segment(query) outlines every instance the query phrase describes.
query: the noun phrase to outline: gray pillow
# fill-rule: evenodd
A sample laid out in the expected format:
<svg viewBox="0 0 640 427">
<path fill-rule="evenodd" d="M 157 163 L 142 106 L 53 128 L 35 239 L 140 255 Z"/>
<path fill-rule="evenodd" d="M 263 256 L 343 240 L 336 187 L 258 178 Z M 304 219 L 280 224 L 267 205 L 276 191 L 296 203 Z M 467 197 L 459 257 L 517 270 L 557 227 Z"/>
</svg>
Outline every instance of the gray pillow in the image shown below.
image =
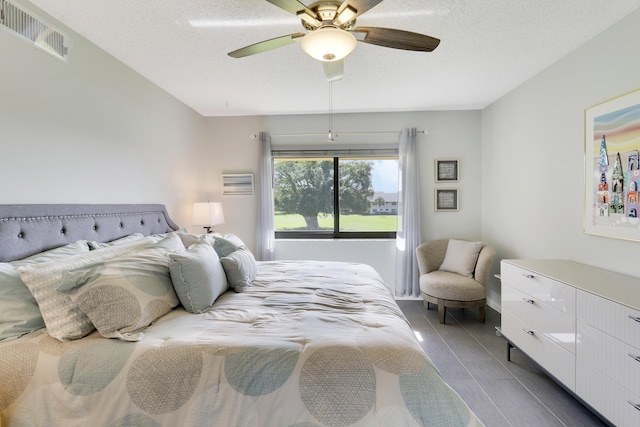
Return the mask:
<svg viewBox="0 0 640 427">
<path fill-rule="evenodd" d="M 211 245 L 207 241 L 205 236 L 203 238 L 189 247 L 186 251 L 169 254 L 170 261 L 169 265 L 173 286 L 183 307 L 188 311 L 194 313 L 199 313 L 210 307 L 220 295 L 228 289 L 228 284 L 224 269 L 217 254 Z"/>
<path fill-rule="evenodd" d="M 235 292 L 243 292 L 251 283 L 256 278 L 257 272 L 257 263 L 252 253 L 244 245 L 227 256 L 220 258 L 230 286 Z"/>
<path fill-rule="evenodd" d="M 221 238 L 215 238 L 214 248 L 217 253 L 221 258 L 229 255 L 241 247 L 245 246 L 242 240 L 238 237 L 233 234 L 228 234 Z"/>
<path fill-rule="evenodd" d="M 446 251 L 445 257 L 439 269 L 440 270 L 456 273 L 468 277 L 472 277 L 474 272 L 479 253 L 483 246 L 483 242 L 479 241 L 475 242 L 469 241 L 450 239 Z"/>
<path fill-rule="evenodd" d="M 0 341 L 15 339 L 22 335 L 44 327 L 44 321 L 41 315 L 36 301 L 21 279 L 19 274 L 11 264 L 7 263 L 0 263 Z"/>
<path fill-rule="evenodd" d="M 6 263 L 0 263 L 0 341 L 8 341 L 42 328 L 45 324 L 36 300 L 22 280 L 16 267 L 45 262 L 68 257 L 76 254 L 89 252 L 89 248 L 86 241 L 82 240 L 68 245 L 33 255 L 25 259 Z"/>
</svg>

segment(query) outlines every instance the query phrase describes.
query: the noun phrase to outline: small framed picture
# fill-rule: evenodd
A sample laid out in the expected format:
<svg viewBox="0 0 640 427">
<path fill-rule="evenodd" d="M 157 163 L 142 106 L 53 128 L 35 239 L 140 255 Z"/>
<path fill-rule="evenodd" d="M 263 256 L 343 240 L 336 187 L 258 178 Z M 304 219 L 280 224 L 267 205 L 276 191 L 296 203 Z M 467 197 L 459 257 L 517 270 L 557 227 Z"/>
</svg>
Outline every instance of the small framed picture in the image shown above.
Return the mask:
<svg viewBox="0 0 640 427">
<path fill-rule="evenodd" d="M 435 211 L 458 211 L 459 203 L 459 194 L 458 189 L 447 188 L 449 189 L 435 189 L 435 202 L 434 200 Z"/>
<path fill-rule="evenodd" d="M 253 178 L 253 174 L 222 174 L 221 184 L 222 182 L 222 196 L 253 196 L 254 191 Z"/>
<path fill-rule="evenodd" d="M 435 159 L 435 182 L 459 182 L 459 161 L 456 159 Z"/>
</svg>

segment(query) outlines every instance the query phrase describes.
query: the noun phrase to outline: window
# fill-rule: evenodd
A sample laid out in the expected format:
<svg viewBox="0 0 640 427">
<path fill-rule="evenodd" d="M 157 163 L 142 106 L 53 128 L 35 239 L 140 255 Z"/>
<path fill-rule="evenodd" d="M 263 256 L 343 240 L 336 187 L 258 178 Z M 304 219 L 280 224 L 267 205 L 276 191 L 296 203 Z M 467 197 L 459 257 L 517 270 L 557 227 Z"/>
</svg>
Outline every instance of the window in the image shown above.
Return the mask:
<svg viewBox="0 0 640 427">
<path fill-rule="evenodd" d="M 352 150 L 342 153 L 334 152 L 322 155 L 316 152 L 274 152 L 274 197 L 276 238 L 395 238 L 397 224 L 398 162 L 397 152 L 381 153 L 377 150 L 367 150 L 368 156 Z"/>
</svg>

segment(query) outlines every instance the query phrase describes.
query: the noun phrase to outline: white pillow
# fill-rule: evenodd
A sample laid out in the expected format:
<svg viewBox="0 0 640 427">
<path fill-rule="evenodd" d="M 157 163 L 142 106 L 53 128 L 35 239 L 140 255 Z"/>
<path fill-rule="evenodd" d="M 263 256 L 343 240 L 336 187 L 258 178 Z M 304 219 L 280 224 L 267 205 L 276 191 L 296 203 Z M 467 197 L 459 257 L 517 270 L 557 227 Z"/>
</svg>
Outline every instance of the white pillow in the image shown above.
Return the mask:
<svg viewBox="0 0 640 427">
<path fill-rule="evenodd" d="M 179 302 L 172 285 L 169 269 L 169 253 L 185 250 L 179 237 L 174 233 L 170 233 L 162 241 L 124 254 L 118 257 L 71 270 L 59 282 L 58 291 L 67 295 L 91 321 L 102 336 L 108 338 L 116 338 L 127 341 L 139 341 L 145 334 L 146 330 L 151 323 L 174 308 Z"/>
<path fill-rule="evenodd" d="M 189 248 L 193 244 L 197 243 L 199 240 L 203 239 L 213 247 L 214 243 L 216 237 L 223 237 L 219 233 L 199 234 L 193 234 L 182 231 L 179 231 L 178 234 L 185 248 Z"/>
<path fill-rule="evenodd" d="M 87 247 L 87 252 L 52 261 L 29 265 L 24 265 L 17 268 L 21 278 L 37 302 L 49 335 L 61 341 L 77 339 L 86 335 L 94 329 L 92 322 L 66 294 L 58 292 L 57 288 L 70 270 L 83 268 L 92 265 L 102 263 L 107 260 L 112 259 L 140 247 L 142 242 L 153 243 L 153 239 L 142 238 L 136 241 L 94 250 L 89 252 Z"/>
<path fill-rule="evenodd" d="M 84 253 L 46 262 L 30 265 L 24 265 L 17 268 L 23 281 L 37 302 L 49 335 L 61 341 L 66 341 L 81 338 L 86 335 L 94 329 L 93 323 L 69 296 L 56 290 L 61 283 L 68 275 L 70 271 L 104 263 L 105 261 L 115 258 L 142 247 L 146 244 L 153 243 L 153 238 L 144 237 L 132 242 L 115 245 L 91 251 Z M 173 236 L 183 249 L 182 243 L 178 237 Z"/>
<path fill-rule="evenodd" d="M 483 242 L 479 241 L 475 242 L 460 240 L 450 239 L 448 243 L 447 250 L 443 261 L 439 269 L 440 270 L 456 273 L 468 277 L 472 277 L 479 254 L 479 253 L 483 246 Z"/>
<path fill-rule="evenodd" d="M 144 237 L 143 233 L 134 233 L 108 242 L 87 241 L 90 250 L 94 250 L 115 245 L 127 243 L 135 241 Z"/>
<path fill-rule="evenodd" d="M 84 240 L 34 255 L 22 260 L 14 261 L 10 263 L 0 263 L 0 341 L 7 341 L 44 327 L 45 324 L 36 301 L 27 287 L 22 280 L 16 268 L 21 266 L 52 261 L 81 253 L 87 253 L 89 248 Z"/>
</svg>

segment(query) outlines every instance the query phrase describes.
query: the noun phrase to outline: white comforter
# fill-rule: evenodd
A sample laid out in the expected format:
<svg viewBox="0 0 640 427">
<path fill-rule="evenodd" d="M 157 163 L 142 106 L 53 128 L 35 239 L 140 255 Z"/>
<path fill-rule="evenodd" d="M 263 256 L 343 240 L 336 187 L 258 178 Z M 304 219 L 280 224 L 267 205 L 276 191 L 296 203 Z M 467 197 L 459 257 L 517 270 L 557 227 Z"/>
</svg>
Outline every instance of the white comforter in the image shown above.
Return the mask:
<svg viewBox="0 0 640 427">
<path fill-rule="evenodd" d="M 205 314 L 192 314 L 178 308 L 157 321 L 140 343 L 101 338 L 97 333 L 76 341 L 60 343 L 41 330 L 13 341 L 0 344 L 0 407 L 4 426 L 347 426 L 471 426 L 480 424 L 458 395 L 447 386 L 422 351 L 407 322 L 379 275 L 369 266 L 345 263 L 279 261 L 259 263 L 258 279 L 242 295 L 230 291 L 222 295 Z"/>
</svg>

